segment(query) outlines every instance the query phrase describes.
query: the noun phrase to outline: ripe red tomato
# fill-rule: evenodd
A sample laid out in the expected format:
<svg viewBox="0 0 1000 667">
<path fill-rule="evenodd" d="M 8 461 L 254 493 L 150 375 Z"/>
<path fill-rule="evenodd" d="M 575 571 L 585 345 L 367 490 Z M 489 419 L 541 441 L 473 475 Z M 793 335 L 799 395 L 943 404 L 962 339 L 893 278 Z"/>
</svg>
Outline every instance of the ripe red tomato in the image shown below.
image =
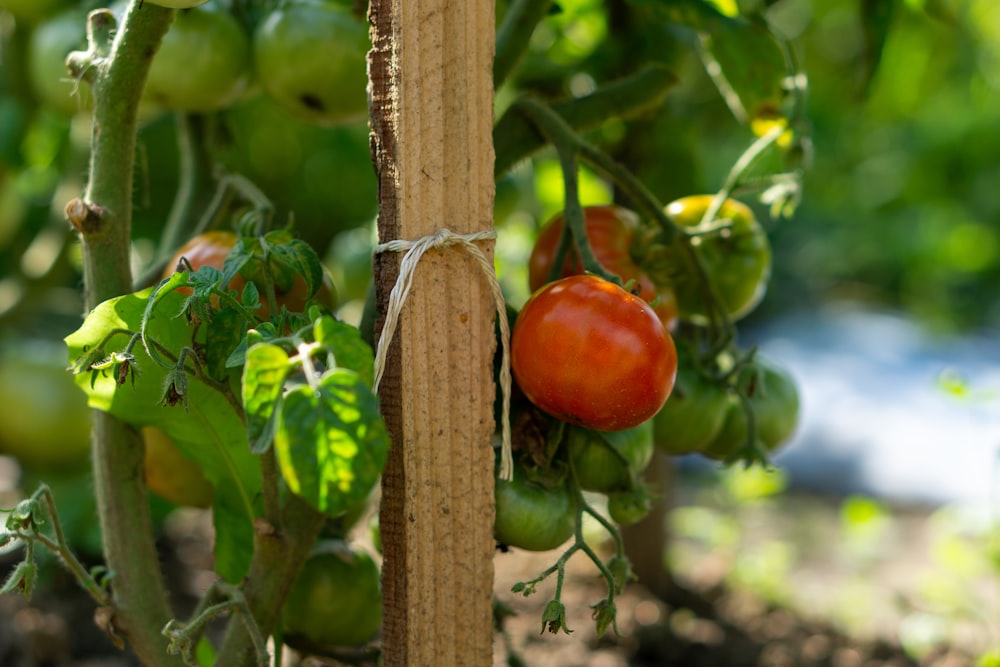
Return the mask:
<svg viewBox="0 0 1000 667">
<path fill-rule="evenodd" d="M 204 266 L 211 266 L 222 270 L 225 259 L 240 238 L 232 231 L 209 231 L 194 237 L 178 250 L 167 264 L 161 278 L 169 277 L 179 266 L 182 258 L 186 259 L 194 271 Z M 276 301 L 279 309 L 284 305 L 289 312 L 303 312 L 310 299 L 305 279 L 297 275 L 290 288 L 286 292 L 276 288 Z M 314 297 L 316 301 L 332 309 L 337 305 L 332 282 L 324 272 L 324 280 Z M 243 275 L 237 275 L 229 282 L 228 289 L 241 294 L 248 281 Z M 258 284 L 262 306 L 258 313 L 259 318 L 266 319 L 270 318 L 270 309 L 263 291 L 263 286 Z M 190 288 L 181 288 L 176 291 L 186 294 L 191 294 Z M 217 299 L 213 298 L 213 305 L 219 306 Z"/>
<path fill-rule="evenodd" d="M 668 329 L 673 329 L 677 322 L 677 310 L 676 299 L 671 288 L 657 286 L 649 275 L 633 259 L 631 252 L 639 226 L 639 219 L 637 213 L 620 206 L 607 205 L 584 207 L 585 232 L 598 262 L 607 270 L 619 276 L 623 282 L 635 280 L 634 291 L 648 302 L 657 301 L 654 310 Z M 529 259 L 529 287 L 533 293 L 549 281 L 564 222 L 563 214 L 559 214 L 543 227 L 536 241 Z M 566 277 L 583 273 L 582 263 L 575 249 L 571 247 L 560 277 Z"/>
<path fill-rule="evenodd" d="M 512 368 L 520 389 L 539 408 L 557 418 L 596 430 L 615 431 L 637 426 L 657 413 L 669 396 L 675 380 L 677 358 L 673 340 L 657 316 L 646 302 L 617 285 L 592 275 L 578 275 L 553 282 L 539 290 L 527 301 L 517 318 L 512 337 Z"/>
<path fill-rule="evenodd" d="M 716 222 L 729 221 L 728 227 L 693 238 L 692 243 L 703 263 L 721 306 L 733 321 L 748 315 L 764 297 L 771 270 L 771 250 L 767 236 L 751 209 L 737 200 L 727 199 L 717 215 Z M 707 320 L 703 286 L 692 270 L 675 273 L 673 284 L 676 294 L 680 319 L 703 325 Z M 694 195 L 681 198 L 669 204 L 665 210 L 676 224 L 689 230 L 698 226 L 715 195 Z M 678 248 L 674 250 L 674 261 L 683 265 L 687 260 Z"/>
</svg>

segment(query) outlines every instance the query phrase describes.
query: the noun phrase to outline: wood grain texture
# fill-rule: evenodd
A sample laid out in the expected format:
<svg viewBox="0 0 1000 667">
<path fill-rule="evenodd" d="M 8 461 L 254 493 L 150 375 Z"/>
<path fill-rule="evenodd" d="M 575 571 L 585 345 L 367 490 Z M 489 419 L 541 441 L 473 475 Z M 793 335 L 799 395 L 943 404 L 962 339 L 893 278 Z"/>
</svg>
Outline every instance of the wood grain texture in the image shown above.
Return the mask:
<svg viewBox="0 0 1000 667">
<path fill-rule="evenodd" d="M 492 449 L 494 385 L 492 375 L 494 306 L 487 283 L 472 260 L 457 250 L 431 250 L 420 263 L 390 351 L 380 394 L 393 443 L 384 477 L 380 522 L 384 556 L 383 577 L 385 666 L 490 665 L 492 661 L 493 453 Z M 459 234 L 491 229 L 494 193 L 492 132 L 493 116 L 492 64 L 495 32 L 493 3 L 480 0 L 373 0 L 369 7 L 374 45 L 369 60 L 372 101 L 372 154 L 378 176 L 380 205 L 378 224 L 380 240 L 416 240 L 446 227 Z M 385 254 L 375 258 L 378 310 L 382 314 L 399 270 L 400 256 Z M 480 246 L 492 258 L 492 243 Z"/>
</svg>

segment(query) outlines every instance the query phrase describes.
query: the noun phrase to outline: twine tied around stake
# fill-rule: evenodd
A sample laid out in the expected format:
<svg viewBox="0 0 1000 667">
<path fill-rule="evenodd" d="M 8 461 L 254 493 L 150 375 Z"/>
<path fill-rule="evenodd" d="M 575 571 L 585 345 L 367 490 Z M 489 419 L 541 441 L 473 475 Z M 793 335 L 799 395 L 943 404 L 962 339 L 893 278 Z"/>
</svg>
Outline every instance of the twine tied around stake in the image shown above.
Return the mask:
<svg viewBox="0 0 1000 667">
<path fill-rule="evenodd" d="M 388 349 L 394 335 L 403 305 L 411 290 L 416 267 L 425 252 L 430 249 L 456 248 L 475 259 L 482 275 L 487 278 L 496 306 L 501 335 L 502 357 L 499 380 L 502 394 L 501 433 L 502 446 L 499 478 L 510 481 L 513 473 L 510 420 L 511 373 L 510 366 L 510 331 L 505 308 L 505 301 L 492 263 L 474 242 L 497 239 L 495 230 L 482 231 L 468 234 L 457 234 L 447 229 L 441 229 L 416 241 L 394 240 L 376 245 L 372 251 L 376 254 L 387 252 L 406 252 L 401 262 L 397 280 L 390 293 L 385 321 L 375 355 L 375 380 L 374 389 L 377 394 L 385 368 Z"/>
</svg>

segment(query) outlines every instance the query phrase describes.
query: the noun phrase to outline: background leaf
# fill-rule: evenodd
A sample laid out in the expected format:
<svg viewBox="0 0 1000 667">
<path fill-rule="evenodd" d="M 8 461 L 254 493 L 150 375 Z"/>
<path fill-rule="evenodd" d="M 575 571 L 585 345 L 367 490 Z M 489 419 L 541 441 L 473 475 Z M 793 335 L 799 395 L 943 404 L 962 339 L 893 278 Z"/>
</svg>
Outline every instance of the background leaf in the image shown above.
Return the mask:
<svg viewBox="0 0 1000 667">
<path fill-rule="evenodd" d="M 337 367 L 346 368 L 355 372 L 362 378 L 368 387 L 373 387 L 374 381 L 374 354 L 370 346 L 361 338 L 361 334 L 358 328 L 337 320 L 326 315 L 317 322 L 314 333 L 315 340 L 322 345 L 333 352 Z"/>
</svg>

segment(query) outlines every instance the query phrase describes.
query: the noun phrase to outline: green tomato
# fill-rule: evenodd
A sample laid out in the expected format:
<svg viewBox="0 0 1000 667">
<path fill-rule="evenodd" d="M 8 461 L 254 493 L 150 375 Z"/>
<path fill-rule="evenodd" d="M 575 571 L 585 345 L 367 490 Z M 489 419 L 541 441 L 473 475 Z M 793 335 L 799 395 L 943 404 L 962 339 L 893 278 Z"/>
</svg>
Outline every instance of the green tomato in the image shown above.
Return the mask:
<svg viewBox="0 0 1000 667">
<path fill-rule="evenodd" d="M 508 481 L 497 479 L 495 487 L 496 511 L 494 533 L 497 540 L 502 544 L 531 551 L 543 551 L 554 549 L 569 540 L 574 533 L 576 524 L 576 513 L 573 499 L 565 480 L 537 479 L 528 479 L 526 470 L 516 465 L 512 480 Z"/>
<path fill-rule="evenodd" d="M 643 472 L 651 460 L 654 448 L 653 441 L 653 425 L 650 420 L 638 426 L 621 431 L 608 432 L 591 430 L 571 425 L 566 426 L 566 447 L 581 489 L 600 492 L 624 491 L 631 488 L 637 476 Z"/>
<path fill-rule="evenodd" d="M 651 512 L 653 505 L 653 500 L 645 486 L 639 485 L 630 491 L 609 494 L 608 499 L 608 511 L 612 520 L 620 526 L 625 526 L 637 523 L 643 519 Z"/>
<path fill-rule="evenodd" d="M 715 439 L 722 427 L 730 407 L 734 400 L 722 385 L 703 376 L 679 355 L 682 360 L 679 367 L 675 390 L 660 411 L 653 419 L 655 445 L 661 451 L 669 455 L 682 455 L 700 451 Z"/>
<path fill-rule="evenodd" d="M 231 14 L 213 1 L 179 13 L 164 38 L 150 68 L 143 99 L 162 108 L 201 113 L 220 110 L 236 102 L 247 90 L 251 77 L 251 58 L 250 41 L 242 26 Z"/>
<path fill-rule="evenodd" d="M 41 470 L 76 466 L 88 460 L 90 449 L 90 413 L 85 395 L 76 386 L 72 376 L 66 369 L 66 350 L 60 343 L 36 341 L 7 344 L 0 352 L 0 403 L 3 407 L 3 416 L 0 420 L 0 453 L 15 457 L 27 468 Z"/>
<path fill-rule="evenodd" d="M 756 362 L 761 374 L 761 381 L 756 383 L 753 392 L 748 399 L 754 415 L 757 446 L 768 453 L 774 452 L 792 437 L 798 424 L 800 409 L 799 393 L 794 379 L 783 369 L 759 355 Z M 702 452 L 707 457 L 718 460 L 729 460 L 745 447 L 748 441 L 748 424 L 745 410 L 739 401 L 734 401 L 727 412 L 723 425 L 716 437 Z"/>
<path fill-rule="evenodd" d="M 348 8 L 332 2 L 298 2 L 288 3 L 272 12 L 258 27 L 253 38 L 254 63 L 260 83 L 269 96 L 293 116 L 312 123 L 328 125 L 359 121 L 367 117 L 367 53 L 370 47 L 368 26 Z"/>
<path fill-rule="evenodd" d="M 282 612 L 282 626 L 285 643 L 294 648 L 306 651 L 315 651 L 330 647 L 362 645 L 372 639 L 379 629 L 382 618 L 382 604 L 380 588 L 380 571 L 374 559 L 365 551 L 352 548 L 341 540 L 326 540 L 317 544 L 311 552 L 293 584 Z"/>
<path fill-rule="evenodd" d="M 716 217 L 716 223 L 729 222 L 728 226 L 694 237 L 692 243 L 706 270 L 708 278 L 724 310 L 732 320 L 738 320 L 751 312 L 764 297 L 771 271 L 771 248 L 766 234 L 750 208 L 737 200 L 727 199 Z M 704 324 L 708 321 L 703 286 L 682 248 L 672 248 L 673 261 L 687 270 L 674 272 L 672 281 L 677 300 L 680 319 L 697 324 Z M 713 199 L 714 195 L 693 195 L 676 200 L 666 207 L 666 212 L 675 223 L 689 231 L 695 231 Z"/>
<path fill-rule="evenodd" d="M 29 24 L 38 23 L 52 16 L 62 8 L 72 4 L 71 0 L 0 0 L 0 10 L 6 10 L 18 20 Z"/>
<path fill-rule="evenodd" d="M 66 59 L 70 52 L 86 49 L 86 14 L 74 8 L 53 17 L 38 25 L 30 35 L 27 52 L 27 68 L 30 85 L 34 96 L 45 106 L 67 116 L 90 109 L 92 105 L 90 85 L 85 81 L 75 81 L 67 70 Z"/>
</svg>

